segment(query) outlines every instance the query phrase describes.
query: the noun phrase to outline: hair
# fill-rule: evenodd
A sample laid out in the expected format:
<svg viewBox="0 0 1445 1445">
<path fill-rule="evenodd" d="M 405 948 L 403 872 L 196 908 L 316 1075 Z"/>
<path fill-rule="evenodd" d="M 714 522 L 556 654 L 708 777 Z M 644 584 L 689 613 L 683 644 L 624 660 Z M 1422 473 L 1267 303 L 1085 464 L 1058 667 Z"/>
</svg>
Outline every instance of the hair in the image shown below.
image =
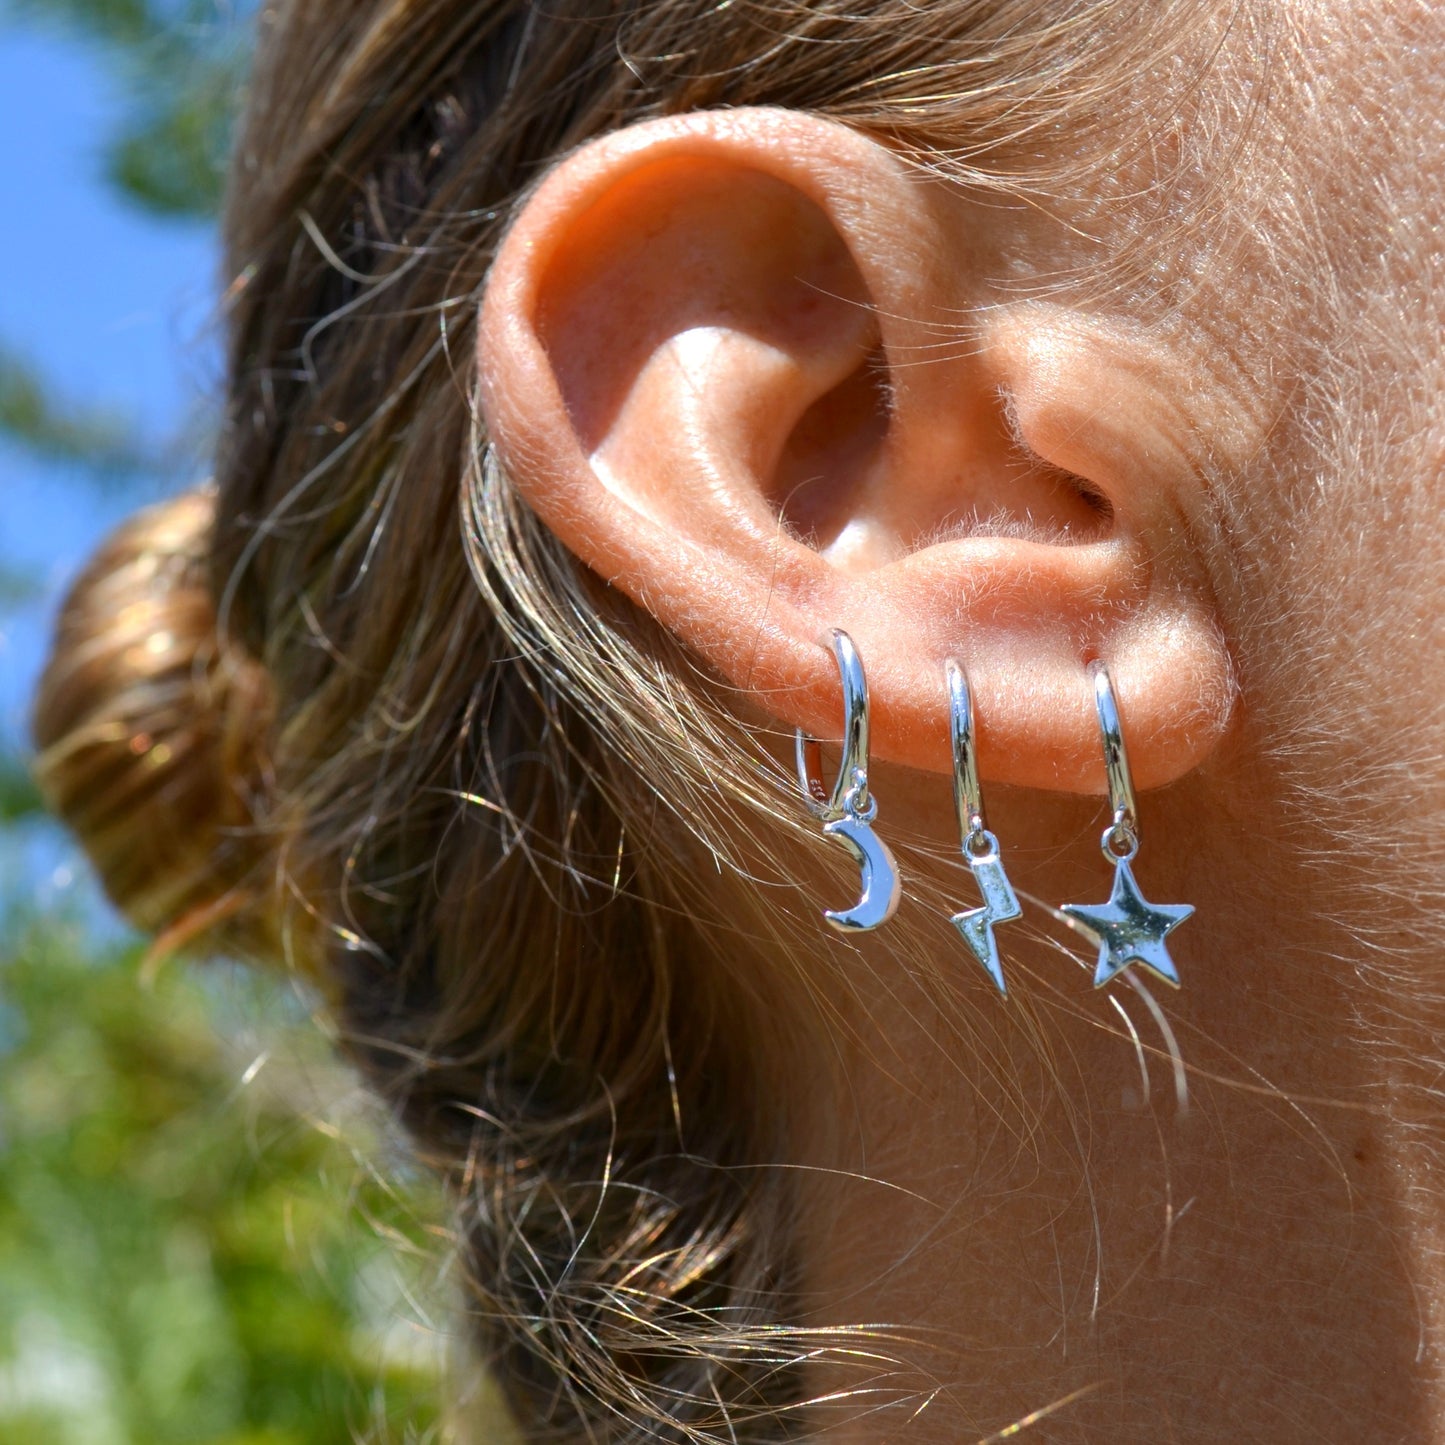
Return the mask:
<svg viewBox="0 0 1445 1445">
<path fill-rule="evenodd" d="M 49 800 L 87 842 L 111 897 L 143 927 L 186 938 L 221 924 L 224 944 L 290 960 L 323 981 L 347 1049 L 451 1188 L 478 1332 L 525 1432 L 545 1439 L 746 1441 L 798 1433 L 809 1419 L 805 1358 L 850 1339 L 801 1327 L 790 1181 L 765 1101 L 769 1048 L 756 996 L 787 981 L 785 889 L 744 916 L 783 982 L 738 973 L 699 866 L 742 900 L 739 816 L 756 831 L 804 836 L 801 811 L 723 693 L 650 619 L 585 572 L 523 505 L 488 450 L 474 401 L 476 305 L 506 223 L 550 162 L 589 138 L 639 119 L 705 107 L 778 104 L 859 126 L 929 168 L 1008 197 L 1090 196 L 1146 153 L 1192 165 L 1179 117 L 1237 7 L 1226 0 L 806 0 L 359 0 L 268 4 L 225 215 L 229 384 L 214 483 L 129 521 L 98 554 L 69 597 L 35 716 L 39 776 Z M 1145 255 L 1100 253 L 1100 265 L 1149 266 Z M 1195 131 L 1217 147 L 1219 126 L 1200 110 Z"/>
</svg>

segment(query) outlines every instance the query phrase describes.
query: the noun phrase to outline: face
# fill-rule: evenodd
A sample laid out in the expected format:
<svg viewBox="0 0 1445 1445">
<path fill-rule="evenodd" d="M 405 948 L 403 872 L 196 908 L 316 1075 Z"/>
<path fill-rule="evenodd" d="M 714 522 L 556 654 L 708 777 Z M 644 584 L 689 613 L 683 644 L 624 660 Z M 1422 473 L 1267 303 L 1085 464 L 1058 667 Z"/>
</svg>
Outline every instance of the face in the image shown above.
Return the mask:
<svg viewBox="0 0 1445 1445">
<path fill-rule="evenodd" d="M 1356 852 L 1369 840 L 1394 864 L 1440 811 L 1441 618 L 1441 528 L 1442 264 L 1442 13 L 1433 5 L 1340 4 L 1297 6 L 1292 39 L 1276 60 L 1275 100 L 1213 248 L 1195 261 L 1201 289 L 1186 305 L 1185 324 L 1202 339 L 1200 384 L 1220 389 L 1222 406 L 1255 419 L 1257 449 L 1220 485 L 1219 587 L 1230 637 L 1241 638 L 1262 763 L 1303 794 L 1299 801 L 1351 835 Z"/>
<path fill-rule="evenodd" d="M 1445 808 L 1445 487 L 1441 482 L 1445 250 L 1439 177 L 1445 173 L 1445 11 L 1436 5 L 1300 5 L 1271 65 L 1268 104 L 1205 224 L 1179 202 L 1190 244 L 1172 249 L 1143 285 L 1089 305 L 1083 324 L 1052 335 L 1049 313 L 1020 307 L 1019 405 L 1037 396 L 1041 454 L 1088 474 L 1051 436 L 1060 424 L 1080 449 L 1118 447 L 1127 466 L 1154 476 L 1178 462 L 1197 482 L 1177 534 L 1203 571 L 1237 675 L 1240 701 L 1227 739 L 1181 784 L 1145 802 L 1145 871 L 1200 907 L 1178 944 L 1187 982 L 1162 1041 L 1141 1013 L 1143 1086 L 1128 1080 L 1122 1050 L 1063 1023 L 1046 995 L 1033 1042 L 961 1031 L 988 1066 L 958 1070 L 945 1028 L 915 1022 L 928 1005 L 892 980 L 868 999 L 869 1016 L 887 1019 L 850 1070 L 860 1142 L 848 1164 L 879 1183 L 816 1193 L 837 1289 L 859 1286 L 877 1318 L 927 1319 L 952 1342 L 914 1389 L 944 1388 L 916 1428 L 920 1438 L 945 1440 L 1045 1414 L 1041 1438 L 1184 1439 L 1439 1438 L 1445 1423 L 1438 1377 L 1428 1366 L 1441 1298 L 1442 1138 L 1433 1098 L 1442 1012 L 1439 825 Z M 1000 823 L 1041 849 L 1070 823 L 1038 800 L 1018 800 Z M 1189 1111 L 1169 1104 L 1167 1057 L 1177 1041 Z M 1226 53 L 1221 80 L 1237 99 L 1255 58 Z M 1033 893 L 1089 885 L 1047 866 L 1027 880 Z M 888 1182 L 916 1191 L 907 1201 L 882 1197 Z M 1079 344 L 1095 349 L 1086 368 L 1067 354 Z"/>
<path fill-rule="evenodd" d="M 1240 28 L 1228 31 L 1203 89 L 1171 107 L 1147 154 L 1053 207 L 1016 205 L 912 172 L 878 143 L 792 112 L 701 114 L 607 138 L 563 163 L 520 217 L 492 274 L 479 349 L 489 430 L 517 487 L 562 542 L 782 726 L 836 735 L 836 673 L 813 639 L 840 624 L 861 644 L 875 705 L 873 790 L 916 886 L 895 926 L 839 949 L 818 933 L 771 1094 L 788 1115 L 805 1316 L 822 1329 L 865 1319 L 893 1324 L 817 1369 L 817 1389 L 837 1393 L 840 1440 L 996 1438 L 1031 1421 L 1049 1440 L 1440 1438 L 1445 1404 L 1430 1352 L 1445 1299 L 1435 1061 L 1445 1016 L 1438 973 L 1445 702 L 1440 485 L 1442 75 L 1445 13 L 1432 6 L 1341 4 L 1273 11 L 1268 54 Z M 1053 905 L 1107 891 L 1097 844 L 1102 771 L 1084 667 L 1091 653 L 1115 671 L 1142 803 L 1139 877 L 1150 897 L 1197 906 L 1174 951 L 1186 988 L 1166 1009 L 1130 986 L 1091 996 Z M 960 953 L 942 901 L 960 905 L 940 660 L 958 648 L 973 673 L 990 818 L 1031 915 L 1007 956 L 1022 985 L 1005 1005 Z M 777 953 L 731 937 L 734 969 L 777 974 Z M 868 379 L 883 367 L 885 406 L 869 401 Z"/>
</svg>

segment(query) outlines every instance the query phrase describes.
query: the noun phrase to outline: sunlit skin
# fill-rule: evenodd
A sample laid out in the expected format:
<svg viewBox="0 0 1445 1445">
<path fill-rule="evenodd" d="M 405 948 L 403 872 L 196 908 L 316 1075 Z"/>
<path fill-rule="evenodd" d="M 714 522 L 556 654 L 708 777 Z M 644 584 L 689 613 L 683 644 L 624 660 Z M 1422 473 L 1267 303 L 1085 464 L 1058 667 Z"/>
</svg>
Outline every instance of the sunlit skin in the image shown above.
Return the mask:
<svg viewBox="0 0 1445 1445">
<path fill-rule="evenodd" d="M 963 655 L 974 690 L 988 812 L 1029 919 L 1000 932 L 1011 995 L 1005 1003 L 939 914 L 906 899 L 897 919 L 957 989 L 946 998 L 901 962 L 888 929 L 845 943 L 819 925 L 818 960 L 856 948 L 815 1053 L 779 1065 L 801 1180 L 808 1318 L 898 1324 L 909 1338 L 867 1347 L 909 1361 L 863 1403 L 819 1415 L 839 1442 L 986 1440 L 1040 1413 L 1036 1438 L 1052 1441 L 1445 1441 L 1442 1073 L 1445 870 L 1445 495 L 1440 478 L 1445 358 L 1445 8 L 1340 2 L 1297 6 L 1290 47 L 1275 59 L 1273 105 L 1233 183 L 1140 284 L 1018 286 L 1018 276 L 1087 276 L 1101 249 L 1074 220 L 924 181 L 875 141 L 800 114 L 741 111 L 666 120 L 601 140 L 563 162 L 524 210 L 493 271 L 480 340 L 487 422 L 519 488 L 581 560 L 640 602 L 777 725 L 837 736 L 837 672 L 818 635 L 845 626 L 869 668 L 879 832 L 900 846 L 900 864 L 974 906 L 953 830 L 943 658 Z M 1092 991 L 1094 952 L 1037 905 L 1106 900 L 1111 873 L 1098 848 L 1104 777 L 1085 666 L 1100 655 L 1112 668 L 1142 803 L 1136 877 L 1148 898 L 1197 908 L 1168 941 L 1184 988 L 1161 999 L 1178 1049 L 1127 980 Z M 1245 86 L 1255 61 L 1226 47 L 1210 85 Z M 885 417 L 866 404 L 868 356 L 887 356 Z M 1123 203 L 1099 210 L 1124 246 L 1133 212 Z M 848 405 L 799 421 L 839 386 Z M 817 1385 L 856 1390 L 874 1366 Z"/>
</svg>

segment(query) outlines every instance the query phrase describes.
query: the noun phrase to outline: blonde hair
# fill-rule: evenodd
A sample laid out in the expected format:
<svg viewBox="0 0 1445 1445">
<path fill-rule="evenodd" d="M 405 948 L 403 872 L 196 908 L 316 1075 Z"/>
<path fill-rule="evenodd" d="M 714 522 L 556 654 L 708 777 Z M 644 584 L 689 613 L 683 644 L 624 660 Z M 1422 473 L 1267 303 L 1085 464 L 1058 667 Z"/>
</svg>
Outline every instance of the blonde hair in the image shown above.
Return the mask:
<svg viewBox="0 0 1445 1445">
<path fill-rule="evenodd" d="M 555 1439 L 739 1441 L 802 1429 L 803 1359 L 839 1340 L 797 1328 L 790 1188 L 760 1089 L 761 1026 L 747 996 L 767 983 L 730 977 L 691 873 L 701 856 L 736 865 L 734 817 L 798 832 L 798 811 L 722 695 L 650 620 L 588 575 L 532 517 L 488 454 L 473 403 L 475 306 L 507 219 L 548 162 L 590 137 L 638 119 L 692 108 L 762 104 L 810 109 L 864 129 L 949 176 L 1011 196 L 1086 195 L 1154 147 L 1189 165 L 1177 120 L 1235 7 L 1222 0 L 956 0 L 922 7 L 913 0 L 559 0 L 544 7 L 508 0 L 284 0 L 263 10 L 261 55 L 235 160 L 226 219 L 230 387 L 214 492 L 194 493 L 126 525 L 75 587 L 36 714 L 41 777 L 50 800 L 88 842 L 112 896 L 148 929 L 227 911 L 232 937 L 291 951 L 326 982 L 352 1054 L 451 1186 L 480 1329 L 525 1431 Z M 757 929 L 784 940 L 786 911 L 756 909 Z"/>
<path fill-rule="evenodd" d="M 260 747 L 270 725 L 270 687 L 257 662 L 217 643 L 208 563 L 215 495 L 204 489 L 130 517 L 101 547 L 71 590 L 35 711 L 33 733 L 42 751 L 35 772 L 48 802 L 82 836 L 109 896 L 141 929 L 160 933 L 180 927 L 215 928 L 225 916 L 247 912 L 248 881 L 265 846 L 254 829 L 256 799 L 268 789 Z"/>
</svg>

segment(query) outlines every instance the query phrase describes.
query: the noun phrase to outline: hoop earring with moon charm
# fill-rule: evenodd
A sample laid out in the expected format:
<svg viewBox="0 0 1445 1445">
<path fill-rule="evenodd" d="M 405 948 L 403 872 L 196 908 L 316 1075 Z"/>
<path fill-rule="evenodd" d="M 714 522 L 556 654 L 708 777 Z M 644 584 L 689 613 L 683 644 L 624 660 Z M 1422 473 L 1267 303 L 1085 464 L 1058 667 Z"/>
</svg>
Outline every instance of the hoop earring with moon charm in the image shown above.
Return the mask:
<svg viewBox="0 0 1445 1445">
<path fill-rule="evenodd" d="M 811 813 L 823 822 L 823 834 L 839 840 L 862 870 L 860 901 L 849 909 L 824 911 L 825 920 L 840 932 L 851 933 L 875 929 L 893 917 L 901 894 L 897 863 L 888 847 L 872 829 L 878 806 L 868 787 L 869 726 L 867 684 L 862 662 L 850 637 L 842 629 L 833 629 L 828 637 L 841 677 L 844 707 L 844 727 L 839 771 L 830 790 L 821 779 L 821 745 L 798 728 L 795 734 L 797 775 Z"/>
</svg>

